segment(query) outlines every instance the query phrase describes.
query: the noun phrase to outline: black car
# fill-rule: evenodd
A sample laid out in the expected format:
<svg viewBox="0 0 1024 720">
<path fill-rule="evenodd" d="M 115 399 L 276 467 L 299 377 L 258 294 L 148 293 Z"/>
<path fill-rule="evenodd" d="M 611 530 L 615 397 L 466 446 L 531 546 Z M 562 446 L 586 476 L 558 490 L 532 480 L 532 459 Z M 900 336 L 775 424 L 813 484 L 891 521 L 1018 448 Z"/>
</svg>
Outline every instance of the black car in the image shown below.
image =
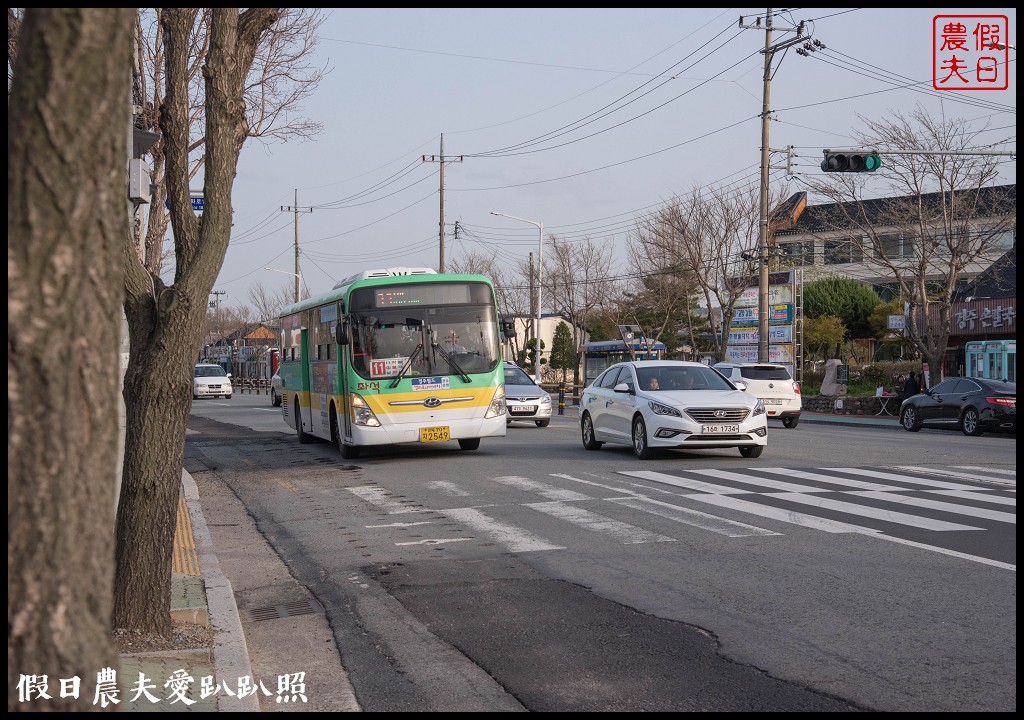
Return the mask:
<svg viewBox="0 0 1024 720">
<path fill-rule="evenodd" d="M 987 431 L 1016 433 L 1016 394 L 1015 383 L 992 379 L 957 377 L 948 377 L 936 385 L 904 400 L 900 410 L 900 422 L 907 431 L 915 432 L 924 427 L 949 428 L 960 428 L 965 435 L 978 436 Z"/>
</svg>

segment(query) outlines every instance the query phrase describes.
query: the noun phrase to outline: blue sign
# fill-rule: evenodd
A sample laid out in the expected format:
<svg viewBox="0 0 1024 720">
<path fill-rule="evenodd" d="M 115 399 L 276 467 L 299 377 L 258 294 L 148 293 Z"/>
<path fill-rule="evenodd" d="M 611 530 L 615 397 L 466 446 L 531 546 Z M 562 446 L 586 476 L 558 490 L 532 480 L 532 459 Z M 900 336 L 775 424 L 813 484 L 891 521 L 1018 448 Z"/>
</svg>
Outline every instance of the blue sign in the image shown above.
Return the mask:
<svg viewBox="0 0 1024 720">
<path fill-rule="evenodd" d="M 194 212 L 202 212 L 204 209 L 204 197 L 200 196 L 191 196 L 191 206 Z M 165 205 L 168 210 L 170 209 L 170 203 L 169 198 L 165 201 Z"/>
</svg>

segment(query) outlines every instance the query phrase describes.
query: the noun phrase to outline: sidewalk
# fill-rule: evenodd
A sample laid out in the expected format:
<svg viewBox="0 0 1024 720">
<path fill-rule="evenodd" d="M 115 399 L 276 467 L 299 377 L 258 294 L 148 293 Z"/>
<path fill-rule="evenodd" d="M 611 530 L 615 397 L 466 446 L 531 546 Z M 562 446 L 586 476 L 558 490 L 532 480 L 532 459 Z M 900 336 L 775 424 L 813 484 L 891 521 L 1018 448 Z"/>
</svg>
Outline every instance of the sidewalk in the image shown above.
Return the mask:
<svg viewBox="0 0 1024 720">
<path fill-rule="evenodd" d="M 119 676 L 123 690 L 121 712 L 260 712 L 259 700 L 255 692 L 240 698 L 239 688 L 247 686 L 246 679 L 252 676 L 248 651 L 231 585 L 221 571 L 199 500 L 196 484 L 188 472 L 183 470 L 173 553 L 171 592 L 171 614 L 173 619 L 213 627 L 215 634 L 212 648 L 142 652 L 121 655 Z M 138 691 L 140 674 L 145 678 L 149 695 Z M 181 693 L 191 704 L 173 692 L 175 679 L 180 679 Z M 203 682 L 211 683 L 207 697 L 203 697 Z M 210 692 L 213 683 L 217 684 L 217 692 Z"/>
<path fill-rule="evenodd" d="M 862 427 L 866 426 L 885 427 L 896 429 L 902 429 L 898 416 L 880 415 L 845 415 L 830 413 L 823 413 L 803 411 L 800 416 L 800 423 L 812 423 L 842 426 L 849 426 Z"/>
</svg>

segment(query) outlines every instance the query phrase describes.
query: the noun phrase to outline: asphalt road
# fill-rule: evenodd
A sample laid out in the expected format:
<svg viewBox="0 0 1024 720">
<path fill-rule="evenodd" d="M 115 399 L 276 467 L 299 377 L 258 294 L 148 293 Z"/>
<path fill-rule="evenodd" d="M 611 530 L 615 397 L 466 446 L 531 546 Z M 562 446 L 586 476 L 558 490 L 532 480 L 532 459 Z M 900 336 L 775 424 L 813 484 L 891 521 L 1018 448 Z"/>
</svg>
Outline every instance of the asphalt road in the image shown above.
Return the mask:
<svg viewBox="0 0 1024 720">
<path fill-rule="evenodd" d="M 771 423 L 768 452 L 755 461 L 731 451 L 672 453 L 641 464 L 627 448 L 583 451 L 573 417 L 555 417 L 549 429 L 521 423 L 473 453 L 439 446 L 368 453 L 352 464 L 327 443 L 299 446 L 266 396 L 237 396 L 230 401 L 194 402 L 186 466 L 196 479 L 214 539 L 243 611 L 299 597 L 315 599 L 317 612 L 267 621 L 242 620 L 255 665 L 271 675 L 308 665 L 323 709 L 343 707 L 348 696 L 366 711 L 499 710 L 1015 710 L 1015 492 L 1015 438 L 893 429 L 801 426 L 790 431 Z M 697 483 L 741 487 L 749 481 L 822 484 L 811 473 L 845 485 L 842 495 L 777 486 L 751 493 L 694 491 Z M 900 507 L 865 490 L 849 485 L 866 481 L 900 488 Z"/>
</svg>

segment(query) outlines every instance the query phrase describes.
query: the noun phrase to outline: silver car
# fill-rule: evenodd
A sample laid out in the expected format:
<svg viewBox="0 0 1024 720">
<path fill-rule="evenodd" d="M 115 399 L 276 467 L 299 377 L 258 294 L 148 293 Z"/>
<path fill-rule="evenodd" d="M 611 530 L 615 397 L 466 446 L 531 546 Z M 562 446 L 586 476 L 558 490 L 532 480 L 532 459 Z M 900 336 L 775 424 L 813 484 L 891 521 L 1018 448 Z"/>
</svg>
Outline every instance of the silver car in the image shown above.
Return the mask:
<svg viewBox="0 0 1024 720">
<path fill-rule="evenodd" d="M 550 394 L 541 387 L 521 368 L 514 363 L 504 362 L 505 397 L 507 410 L 506 423 L 508 425 L 517 420 L 533 421 L 539 427 L 545 427 L 549 425 L 552 412 L 552 406 Z"/>
</svg>

